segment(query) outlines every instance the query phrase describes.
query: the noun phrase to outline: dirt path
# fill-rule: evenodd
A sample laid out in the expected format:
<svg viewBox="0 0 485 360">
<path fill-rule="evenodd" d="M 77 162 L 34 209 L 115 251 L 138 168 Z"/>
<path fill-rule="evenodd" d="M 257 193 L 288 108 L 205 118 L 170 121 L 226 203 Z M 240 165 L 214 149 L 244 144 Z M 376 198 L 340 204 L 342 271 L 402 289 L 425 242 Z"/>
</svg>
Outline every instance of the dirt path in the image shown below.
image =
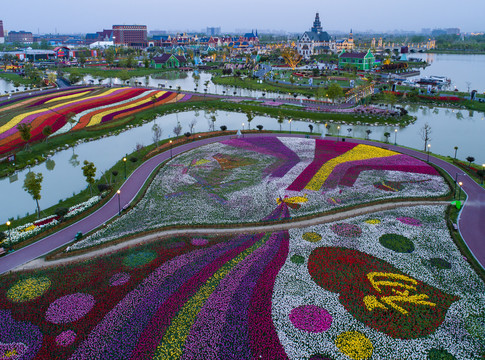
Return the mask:
<svg viewBox="0 0 485 360">
<path fill-rule="evenodd" d="M 297 221 L 289 223 L 277 223 L 269 225 L 257 225 L 244 227 L 230 228 L 189 228 L 170 230 L 163 230 L 147 235 L 143 235 L 130 240 L 84 254 L 51 261 L 47 261 L 43 258 L 39 258 L 17 267 L 12 272 L 52 267 L 87 260 L 116 252 L 123 249 L 144 244 L 168 237 L 185 235 L 194 236 L 228 235 L 242 233 L 272 232 L 276 231 L 307 227 L 338 221 L 362 215 L 388 210 L 404 207 L 422 205 L 448 205 L 449 203 L 445 201 L 423 201 L 419 202 L 409 201 L 403 202 L 373 205 L 364 208 L 360 208 L 317 217 L 312 219 Z"/>
</svg>

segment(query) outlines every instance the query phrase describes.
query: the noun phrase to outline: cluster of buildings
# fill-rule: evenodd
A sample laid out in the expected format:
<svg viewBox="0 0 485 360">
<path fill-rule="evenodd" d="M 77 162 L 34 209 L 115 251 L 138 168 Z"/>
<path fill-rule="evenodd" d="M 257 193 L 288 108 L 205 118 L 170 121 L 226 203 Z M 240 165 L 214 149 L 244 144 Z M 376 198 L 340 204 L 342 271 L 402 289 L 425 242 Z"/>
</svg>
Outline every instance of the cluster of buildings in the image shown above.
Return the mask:
<svg viewBox="0 0 485 360">
<path fill-rule="evenodd" d="M 328 33 L 324 31 L 320 20 L 319 13 L 316 13 L 315 19 L 311 28 L 310 31 L 305 32 L 302 36 L 300 36 L 297 42 L 297 49 L 300 55 L 307 59 L 314 55 L 318 55 L 328 53 L 337 53 L 343 50 L 350 51 L 354 50 L 354 43 L 352 31 L 351 29 L 348 38 L 338 40 L 334 38 L 332 39 Z"/>
</svg>

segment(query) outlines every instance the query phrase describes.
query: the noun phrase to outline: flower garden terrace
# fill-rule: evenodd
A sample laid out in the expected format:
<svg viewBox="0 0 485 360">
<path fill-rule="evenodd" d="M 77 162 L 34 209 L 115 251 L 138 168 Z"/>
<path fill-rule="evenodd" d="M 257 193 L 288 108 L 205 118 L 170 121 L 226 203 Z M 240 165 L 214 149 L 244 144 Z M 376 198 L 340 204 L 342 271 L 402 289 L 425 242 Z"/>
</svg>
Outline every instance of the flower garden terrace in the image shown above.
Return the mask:
<svg viewBox="0 0 485 360">
<path fill-rule="evenodd" d="M 132 115 L 160 105 L 187 101 L 191 99 L 192 95 L 171 92 L 129 87 L 111 88 L 87 87 L 89 88 L 78 88 L 46 94 L 40 94 L 18 97 L 0 103 L 0 114 L 3 115 L 0 121 L 0 154 L 8 153 L 24 146 L 29 142 L 39 141 L 51 136 L 55 136 L 105 123 Z M 30 139 L 23 138 L 19 130 L 20 126 L 28 126 L 30 130 Z M 49 126 L 49 132 L 44 130 Z"/>
<path fill-rule="evenodd" d="M 13 273 L 3 276 L 0 294 L 0 352 L 30 359 L 137 359 L 141 358 L 172 359 L 365 359 L 372 358 L 441 359 L 479 359 L 485 350 L 483 343 L 485 328 L 485 284 L 474 272 L 454 244 L 446 225 L 444 205 L 430 206 L 417 205 L 412 207 L 378 212 L 314 226 L 236 235 L 175 236 L 88 260 L 55 268 Z M 380 199 L 440 197 L 448 192 L 447 184 L 429 164 L 395 152 L 366 145 L 311 139 L 276 137 L 240 137 L 220 141 L 177 155 L 160 170 L 141 201 L 128 212 L 95 234 L 70 246 L 69 250 L 82 249 L 127 235 L 172 224 L 190 227 L 194 224 L 220 224 L 263 221 L 277 223 L 295 217 Z"/>
</svg>

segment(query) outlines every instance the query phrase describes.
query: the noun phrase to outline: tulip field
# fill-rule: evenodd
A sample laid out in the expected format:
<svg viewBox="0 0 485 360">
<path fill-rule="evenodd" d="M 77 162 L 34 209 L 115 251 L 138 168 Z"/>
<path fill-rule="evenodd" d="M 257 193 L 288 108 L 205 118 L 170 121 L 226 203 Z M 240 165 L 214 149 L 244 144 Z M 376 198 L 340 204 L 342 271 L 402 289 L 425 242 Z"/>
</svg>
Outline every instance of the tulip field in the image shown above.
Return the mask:
<svg viewBox="0 0 485 360">
<path fill-rule="evenodd" d="M 25 272 L 3 276 L 0 294 L 0 354 L 3 359 L 423 359 L 480 359 L 485 350 L 485 285 L 463 258 L 451 239 L 444 220 L 444 208 L 440 206 L 417 206 L 412 208 L 380 212 L 340 222 L 287 231 L 219 237 L 207 236 L 170 238 L 82 263 L 46 270 Z M 281 202 L 267 218 L 277 221 L 290 215 L 288 203 Z"/>
<path fill-rule="evenodd" d="M 215 235 L 211 229 L 198 236 L 172 236 L 85 260 L 43 269 L 9 273 L 2 276 L 0 288 L 0 359 L 303 359 L 308 360 L 383 359 L 482 359 L 485 354 L 485 283 L 474 271 L 453 242 L 445 220 L 446 205 L 423 205 L 384 210 L 317 225 L 268 232 Z M 189 225 L 195 223 L 214 224 L 268 222 L 273 223 L 378 199 L 439 197 L 449 190 L 434 168 L 423 162 L 385 149 L 313 139 L 249 137 L 231 139 L 198 148 L 175 157 L 161 170 L 141 201 L 131 210 L 97 233 L 70 246 L 69 250 L 90 247 L 123 236 L 169 224 Z"/>
<path fill-rule="evenodd" d="M 122 236 L 170 225 L 245 223 L 258 222 L 272 212 L 279 198 L 290 205 L 290 217 L 310 215 L 377 200 L 433 197 L 444 195 L 449 189 L 434 168 L 424 162 L 408 156 L 372 146 L 318 139 L 258 137 L 232 139 L 204 146 L 177 156 L 162 169 L 149 188 L 144 197 L 132 210 L 101 231 L 70 247 L 76 249 L 101 243 Z"/>
<path fill-rule="evenodd" d="M 30 124 L 31 130 L 31 137 L 30 142 L 42 140 L 46 137 L 42 130 L 47 126 L 51 126 L 52 136 L 89 127 L 128 116 L 159 105 L 189 100 L 192 95 L 180 94 L 175 92 L 152 90 L 141 88 L 124 87 L 120 88 L 109 88 L 89 87 L 31 95 L 0 102 L 0 134 L 0 154 L 9 152 L 25 146 L 26 142 L 21 137 L 18 128 L 20 124 Z"/>
</svg>

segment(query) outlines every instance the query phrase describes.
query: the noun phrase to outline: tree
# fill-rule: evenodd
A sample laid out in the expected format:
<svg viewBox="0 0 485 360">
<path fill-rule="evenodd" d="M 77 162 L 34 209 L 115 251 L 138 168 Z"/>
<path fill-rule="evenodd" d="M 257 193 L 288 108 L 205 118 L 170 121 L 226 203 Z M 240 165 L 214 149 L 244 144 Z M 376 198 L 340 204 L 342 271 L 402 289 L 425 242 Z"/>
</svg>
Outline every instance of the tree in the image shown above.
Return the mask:
<svg viewBox="0 0 485 360">
<path fill-rule="evenodd" d="M 56 208 L 55 213 L 59 218 L 60 223 L 61 222 L 63 221 L 65 216 L 68 214 L 69 210 L 70 209 L 63 207 L 59 207 L 61 208 Z"/>
<path fill-rule="evenodd" d="M 279 123 L 280 127 L 280 133 L 282 130 L 282 125 L 284 121 L 284 117 L 282 113 L 280 111 L 278 114 L 277 122 Z"/>
<path fill-rule="evenodd" d="M 28 148 L 28 143 L 31 138 L 31 124 L 29 123 L 20 123 L 17 127 L 17 129 L 19 132 L 22 140 L 26 143 L 25 148 Z"/>
<path fill-rule="evenodd" d="M 281 54 L 286 64 L 293 70 L 295 69 L 298 64 L 303 60 L 302 56 L 298 53 L 297 49 L 290 47 L 286 47 L 282 50 Z"/>
<path fill-rule="evenodd" d="M 384 136 L 386 139 L 387 144 L 389 142 L 389 138 L 391 134 L 389 132 L 385 132 L 384 135 Z"/>
<path fill-rule="evenodd" d="M 221 131 L 223 131 L 223 132 L 227 130 L 227 126 L 223 125 L 221 126 L 220 127 Z"/>
<path fill-rule="evenodd" d="M 104 52 L 106 62 L 111 66 L 112 65 L 114 61 L 115 55 L 114 51 L 112 49 L 109 49 L 105 50 L 105 54 Z"/>
<path fill-rule="evenodd" d="M 246 113 L 248 124 L 248 128 L 250 131 L 250 124 L 251 122 L 254 118 L 254 114 L 250 111 L 246 111 Z"/>
<path fill-rule="evenodd" d="M 127 70 L 126 69 L 122 70 L 119 74 L 119 78 L 124 82 L 125 82 L 131 78 L 131 77 Z"/>
<path fill-rule="evenodd" d="M 36 202 L 37 208 L 38 218 L 40 218 L 40 208 L 39 201 L 41 198 L 40 192 L 42 187 L 41 185 L 42 183 L 43 177 L 42 173 L 38 173 L 28 172 L 25 178 L 23 188 Z"/>
<path fill-rule="evenodd" d="M 162 129 L 158 124 L 154 124 L 152 127 L 152 138 L 157 147 L 162 135 Z"/>
<path fill-rule="evenodd" d="M 193 135 L 194 132 L 194 128 L 197 123 L 197 119 L 195 118 L 193 118 L 188 124 L 190 131 Z"/>
<path fill-rule="evenodd" d="M 86 160 L 84 162 L 83 161 L 84 165 L 82 168 L 83 172 L 83 174 L 85 177 L 89 187 L 91 196 L 92 196 L 92 186 L 95 181 L 96 169 L 95 164 Z"/>
<path fill-rule="evenodd" d="M 458 147 L 459 146 L 455 146 L 454 149 L 455 150 L 454 159 L 456 160 L 457 153 Z"/>
<path fill-rule="evenodd" d="M 83 78 L 82 74 L 80 73 L 79 69 L 73 68 L 70 73 L 69 76 L 69 80 L 71 84 L 74 84 L 82 80 Z"/>
<path fill-rule="evenodd" d="M 330 99 L 334 102 L 334 100 L 343 96 L 343 90 L 341 86 L 336 83 L 332 83 L 328 88 L 327 90 L 327 94 Z"/>
<path fill-rule="evenodd" d="M 366 132 L 366 139 L 368 140 L 370 135 L 372 132 L 370 129 L 367 129 Z"/>
<path fill-rule="evenodd" d="M 182 127 L 179 121 L 177 121 L 177 125 L 174 127 L 173 131 L 177 138 L 179 136 L 182 130 Z"/>
<path fill-rule="evenodd" d="M 471 163 L 475 161 L 475 158 L 473 156 L 469 156 L 465 159 L 469 162 L 469 168 L 471 168 Z"/>
<path fill-rule="evenodd" d="M 431 127 L 428 123 L 425 123 L 423 127 L 420 130 L 420 134 L 421 138 L 424 142 L 424 150 L 426 153 L 427 149 L 427 145 L 431 138 L 430 136 L 432 132 Z"/>
<path fill-rule="evenodd" d="M 259 131 L 262 131 L 263 129 L 263 125 L 258 125 L 256 126 Z"/>
<path fill-rule="evenodd" d="M 313 131 L 313 126 L 314 125 L 310 124 L 308 126 L 310 130 L 310 133 L 314 132 Z"/>
<path fill-rule="evenodd" d="M 79 62 L 83 67 L 86 62 L 86 57 L 84 53 L 85 52 L 81 52 L 80 56 L 79 57 Z"/>
<path fill-rule="evenodd" d="M 55 85 L 57 80 L 57 76 L 56 73 L 52 72 L 51 71 L 48 75 L 48 80 L 50 85 Z"/>
<path fill-rule="evenodd" d="M 217 119 L 215 114 L 214 114 L 210 116 L 211 123 L 211 127 L 212 131 L 215 131 L 215 123 Z"/>
<path fill-rule="evenodd" d="M 50 125 L 46 125 L 42 130 L 42 133 L 45 137 L 45 142 L 49 141 L 48 140 L 48 137 L 52 134 L 53 130 L 51 126 Z"/>
</svg>

